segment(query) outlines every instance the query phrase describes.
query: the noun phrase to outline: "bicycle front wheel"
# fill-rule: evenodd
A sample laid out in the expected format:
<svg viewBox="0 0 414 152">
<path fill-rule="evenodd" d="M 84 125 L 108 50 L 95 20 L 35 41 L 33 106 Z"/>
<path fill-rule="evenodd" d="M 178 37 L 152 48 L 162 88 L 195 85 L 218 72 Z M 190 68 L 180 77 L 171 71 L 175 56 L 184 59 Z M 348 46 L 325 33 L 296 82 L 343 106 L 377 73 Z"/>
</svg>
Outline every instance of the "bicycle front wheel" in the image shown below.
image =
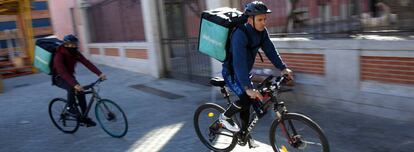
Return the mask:
<svg viewBox="0 0 414 152">
<path fill-rule="evenodd" d="M 79 127 L 79 121 L 76 115 L 74 115 L 70 113 L 66 110 L 67 108 L 67 100 L 60 98 L 54 98 L 49 104 L 48 110 L 50 118 L 55 126 L 60 130 L 65 133 L 67 133 L 71 134 L 77 131 Z"/>
<path fill-rule="evenodd" d="M 272 147 L 275 152 L 301 151 L 324 152 L 329 152 L 329 146 L 328 141 L 323 132 L 321 128 L 313 121 L 309 118 L 303 115 L 295 113 L 289 113 L 283 115 L 281 121 L 277 120 L 274 120 L 270 129 L 270 142 Z"/>
<path fill-rule="evenodd" d="M 221 113 L 225 111 L 222 107 L 216 104 L 212 103 L 206 103 L 208 104 L 201 105 L 196 111 L 194 115 L 194 127 L 197 135 L 202 143 L 208 148 L 214 151 L 230 151 L 236 146 L 237 142 L 237 138 L 235 134 L 223 128 L 222 124 L 218 122 L 219 117 Z"/>
<path fill-rule="evenodd" d="M 128 130 L 128 122 L 125 114 L 121 108 L 114 102 L 110 100 L 106 99 L 103 99 L 98 101 L 95 107 L 95 114 L 98 122 L 103 129 L 106 133 L 113 137 L 120 138 L 126 135 L 126 134 Z"/>
</svg>

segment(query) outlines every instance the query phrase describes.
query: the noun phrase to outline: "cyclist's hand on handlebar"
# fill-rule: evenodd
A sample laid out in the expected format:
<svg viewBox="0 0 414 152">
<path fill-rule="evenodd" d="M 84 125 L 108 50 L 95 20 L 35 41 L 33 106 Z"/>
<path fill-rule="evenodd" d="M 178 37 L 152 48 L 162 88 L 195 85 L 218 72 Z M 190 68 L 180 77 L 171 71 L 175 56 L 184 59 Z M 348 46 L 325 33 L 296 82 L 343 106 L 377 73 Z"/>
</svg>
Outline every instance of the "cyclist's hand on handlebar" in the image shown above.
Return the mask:
<svg viewBox="0 0 414 152">
<path fill-rule="evenodd" d="M 250 89 L 246 89 L 246 94 L 252 99 L 254 99 L 263 100 L 263 96 L 256 90 Z"/>
<path fill-rule="evenodd" d="M 289 80 L 293 80 L 293 71 L 287 68 L 285 68 L 282 72 L 281 70 L 281 75 L 286 75 Z"/>
<path fill-rule="evenodd" d="M 99 77 L 101 80 L 107 80 L 107 79 L 106 75 L 102 73 Z"/>
<path fill-rule="evenodd" d="M 287 68 L 286 68 L 281 72 L 281 76 L 282 75 L 287 77 L 287 81 L 285 81 L 287 86 L 294 86 L 294 84 L 293 79 L 294 81 L 293 75 L 293 71 Z"/>
<path fill-rule="evenodd" d="M 80 85 L 78 84 L 74 86 L 75 91 L 80 92 L 84 91 L 83 87 Z"/>
</svg>

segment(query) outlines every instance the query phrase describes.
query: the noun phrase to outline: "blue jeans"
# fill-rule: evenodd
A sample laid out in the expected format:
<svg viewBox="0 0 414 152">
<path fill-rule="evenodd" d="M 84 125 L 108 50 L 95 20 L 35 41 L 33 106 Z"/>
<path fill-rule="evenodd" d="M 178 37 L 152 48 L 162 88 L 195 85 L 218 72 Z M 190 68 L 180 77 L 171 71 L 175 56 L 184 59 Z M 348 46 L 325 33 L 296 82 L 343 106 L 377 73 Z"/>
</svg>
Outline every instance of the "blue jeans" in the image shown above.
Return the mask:
<svg viewBox="0 0 414 152">
<path fill-rule="evenodd" d="M 245 94 L 245 91 L 243 87 L 240 83 L 236 75 L 234 74 L 232 79 L 232 77 L 230 73 L 227 69 L 223 67 L 222 74 L 223 78 L 225 81 L 227 85 L 227 87 L 231 89 L 236 95 L 240 97 L 244 92 Z"/>
<path fill-rule="evenodd" d="M 67 91 L 67 95 L 68 105 L 72 107 L 75 105 L 75 100 L 76 102 L 75 96 L 78 100 L 78 102 L 80 107 L 82 111 L 82 113 L 85 113 L 86 111 L 86 99 L 85 94 L 81 93 L 76 94 L 75 91 L 74 87 L 70 86 L 67 82 L 58 76 L 55 76 L 53 82 L 54 80 L 54 85 Z"/>
</svg>

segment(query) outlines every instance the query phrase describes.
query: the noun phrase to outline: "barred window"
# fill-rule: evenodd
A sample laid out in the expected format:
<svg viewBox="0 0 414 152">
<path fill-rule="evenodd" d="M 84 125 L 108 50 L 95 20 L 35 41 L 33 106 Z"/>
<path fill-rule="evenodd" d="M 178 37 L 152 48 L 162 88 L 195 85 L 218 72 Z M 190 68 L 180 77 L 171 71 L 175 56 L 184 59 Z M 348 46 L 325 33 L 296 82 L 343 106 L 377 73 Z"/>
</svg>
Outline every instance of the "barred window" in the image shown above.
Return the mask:
<svg viewBox="0 0 414 152">
<path fill-rule="evenodd" d="M 143 20 L 141 5 L 140 1 L 136 0 L 114 0 L 110 1 L 101 1 L 96 3 L 92 3 L 92 6 L 87 9 L 90 28 L 91 42 L 97 43 L 104 42 L 122 42 L 141 41 L 145 41 L 144 27 Z"/>
</svg>

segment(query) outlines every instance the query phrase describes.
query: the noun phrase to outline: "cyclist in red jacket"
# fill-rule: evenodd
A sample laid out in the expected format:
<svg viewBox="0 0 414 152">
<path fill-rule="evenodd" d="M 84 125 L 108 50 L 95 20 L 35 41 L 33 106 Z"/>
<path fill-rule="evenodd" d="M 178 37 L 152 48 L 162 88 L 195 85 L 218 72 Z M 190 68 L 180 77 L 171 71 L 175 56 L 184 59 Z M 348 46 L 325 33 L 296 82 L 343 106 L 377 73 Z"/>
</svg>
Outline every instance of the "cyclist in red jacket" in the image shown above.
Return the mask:
<svg viewBox="0 0 414 152">
<path fill-rule="evenodd" d="M 75 95 L 78 100 L 79 105 L 83 114 L 86 112 L 86 99 L 84 93 L 76 93 L 83 91 L 83 87 L 79 84 L 74 75 L 76 63 L 79 61 L 86 67 L 102 79 L 106 79 L 106 77 L 100 70 L 81 54 L 78 50 L 78 38 L 71 34 L 65 36 L 63 40 L 65 42 L 60 46 L 58 47 L 55 53 L 53 60 L 53 84 L 67 91 L 67 96 L 69 108 L 69 112 L 77 115 L 74 105 L 75 101 Z M 87 117 L 82 121 L 88 126 L 96 126 L 96 124 L 91 118 Z"/>
</svg>

